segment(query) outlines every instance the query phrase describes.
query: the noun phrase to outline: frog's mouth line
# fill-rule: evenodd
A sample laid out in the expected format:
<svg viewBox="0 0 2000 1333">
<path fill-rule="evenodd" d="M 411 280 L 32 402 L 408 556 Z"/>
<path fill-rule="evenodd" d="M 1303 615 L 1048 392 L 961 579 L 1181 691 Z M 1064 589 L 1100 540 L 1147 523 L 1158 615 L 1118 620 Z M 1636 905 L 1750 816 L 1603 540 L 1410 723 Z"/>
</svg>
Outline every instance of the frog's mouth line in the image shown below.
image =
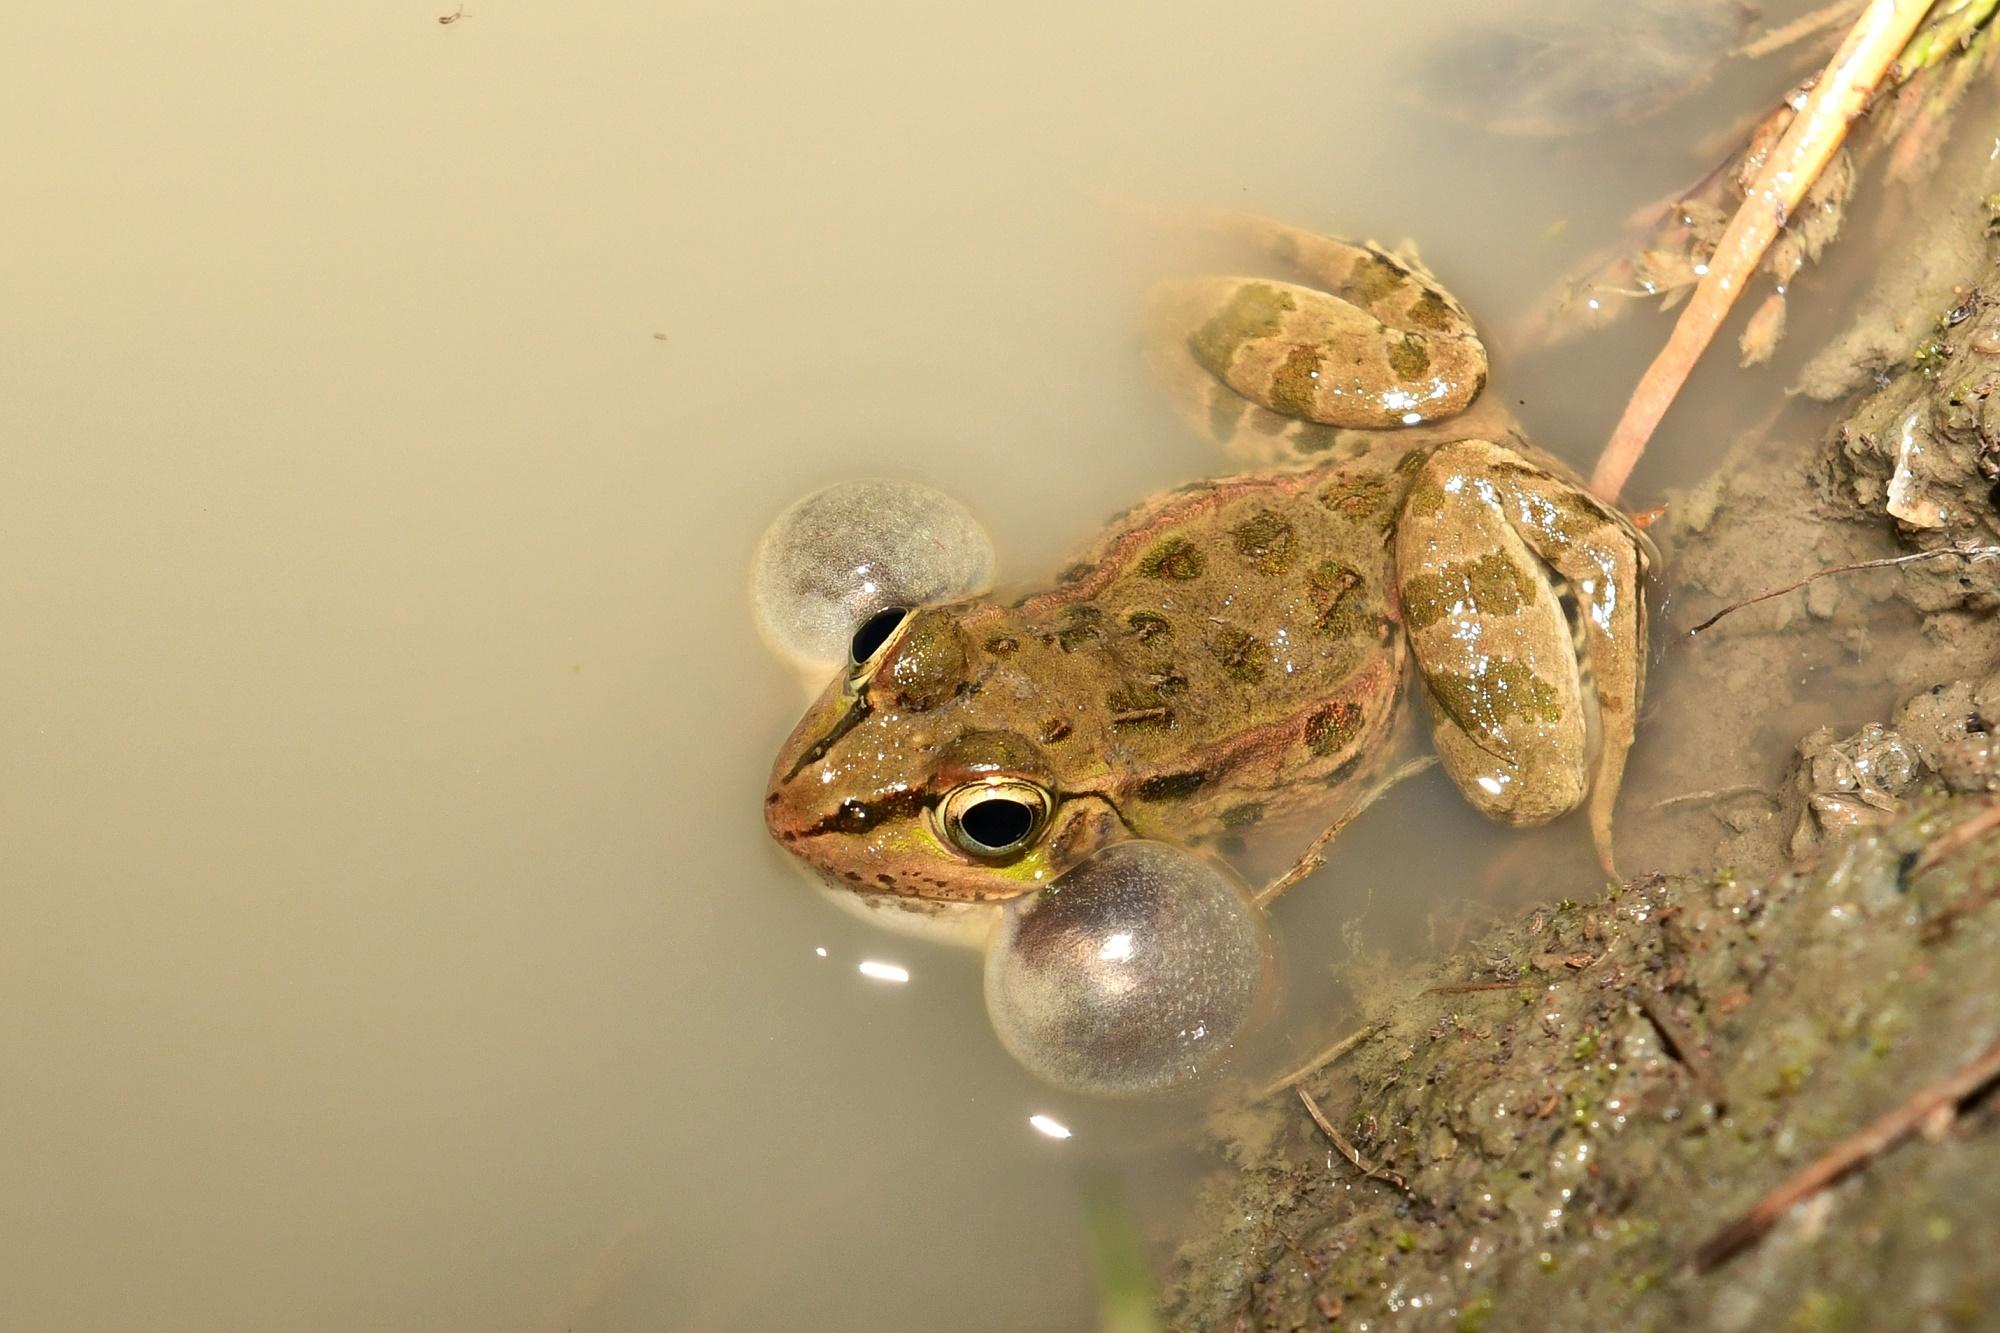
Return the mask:
<svg viewBox="0 0 2000 1333">
<path fill-rule="evenodd" d="M 819 740 L 805 750 L 786 774 L 784 781 L 789 782 L 796 778 L 806 766 L 821 761 L 841 739 L 868 717 L 872 709 L 865 694 L 857 693 L 847 713 Z"/>
</svg>

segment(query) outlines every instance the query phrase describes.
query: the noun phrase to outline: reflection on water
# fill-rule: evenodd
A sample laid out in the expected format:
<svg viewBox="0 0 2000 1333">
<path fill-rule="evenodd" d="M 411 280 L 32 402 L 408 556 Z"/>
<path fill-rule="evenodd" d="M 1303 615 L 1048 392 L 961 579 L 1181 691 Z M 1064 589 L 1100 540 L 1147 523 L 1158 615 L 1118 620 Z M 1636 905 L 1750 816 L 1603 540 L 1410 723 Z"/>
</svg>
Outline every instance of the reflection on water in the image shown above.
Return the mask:
<svg viewBox="0 0 2000 1333">
<path fill-rule="evenodd" d="M 1 490 L 0 829 L 9 919 L 0 941 L 0 1059 L 9 1071 L 0 1181 L 0 1325 L 23 1328 L 1076 1328 L 1092 1319 L 1078 1167 L 1110 1161 L 1154 1219 L 1171 1217 L 1176 1112 L 1118 1111 L 1052 1094 L 1010 1063 L 985 1026 L 976 956 L 884 935 L 808 894 L 763 832 L 756 803 L 798 694 L 753 633 L 742 573 L 763 525 L 799 494 L 848 475 L 913 476 L 978 503 L 1009 579 L 1037 577 L 1115 508 L 1214 466 L 1143 380 L 1134 317 L 1142 290 L 1180 257 L 1170 220 L 1189 208 L 1239 205 L 1388 241 L 1408 235 L 1476 315 L 1510 317 L 1625 213 L 1706 165 L 1666 148 L 1496 139 L 1414 108 L 1406 58 L 1488 5 L 1078 6 L 1031 2 L 997 11 L 892 5 L 478 6 L 450 25 L 410 5 L 244 6 L 204 23 L 160 7 L 45 6 L 13 14 L 0 60 L 10 243 L 0 254 Z M 1289 977 L 1324 986 L 1345 923 L 1385 945 L 1420 947 L 1433 908 L 1464 902 L 1503 836 L 1431 782 L 1386 801 L 1275 915 Z M 1550 447 L 1584 456 L 1651 346 L 1642 335 L 1499 371 L 1496 383 Z M 1759 98 L 1729 85 L 1675 122 L 1676 144 L 1725 125 Z M 1566 826 L 1532 844 L 1587 865 L 1583 835 Z"/>
</svg>

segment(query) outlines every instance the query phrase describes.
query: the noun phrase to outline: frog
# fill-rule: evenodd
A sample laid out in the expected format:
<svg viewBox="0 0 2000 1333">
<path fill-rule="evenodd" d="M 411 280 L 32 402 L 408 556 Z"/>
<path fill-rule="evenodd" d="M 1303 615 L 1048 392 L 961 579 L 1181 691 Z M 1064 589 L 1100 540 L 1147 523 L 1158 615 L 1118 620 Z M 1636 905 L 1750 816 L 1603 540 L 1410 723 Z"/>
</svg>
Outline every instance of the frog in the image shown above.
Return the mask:
<svg viewBox="0 0 2000 1333">
<path fill-rule="evenodd" d="M 769 833 L 852 906 L 974 941 L 1007 909 L 1105 847 L 1134 838 L 1210 847 L 1256 825 L 1310 815 L 1320 830 L 1258 902 L 1321 865 L 1326 841 L 1380 792 L 1394 756 L 1410 747 L 1419 696 L 1437 761 L 1473 807 L 1503 824 L 1535 826 L 1584 806 L 1599 861 L 1613 876 L 1612 815 L 1644 690 L 1649 542 L 1627 516 L 1594 496 L 1567 466 L 1530 445 L 1504 414 L 1475 408 L 1487 380 L 1488 356 L 1466 310 L 1412 254 L 1254 217 L 1230 225 L 1284 276 L 1196 277 L 1163 284 L 1152 303 L 1148 356 L 1175 407 L 1244 469 L 1163 492 L 1119 514 L 1046 588 L 880 612 L 856 631 L 847 663 L 806 711 L 775 760 L 763 805 Z"/>
</svg>

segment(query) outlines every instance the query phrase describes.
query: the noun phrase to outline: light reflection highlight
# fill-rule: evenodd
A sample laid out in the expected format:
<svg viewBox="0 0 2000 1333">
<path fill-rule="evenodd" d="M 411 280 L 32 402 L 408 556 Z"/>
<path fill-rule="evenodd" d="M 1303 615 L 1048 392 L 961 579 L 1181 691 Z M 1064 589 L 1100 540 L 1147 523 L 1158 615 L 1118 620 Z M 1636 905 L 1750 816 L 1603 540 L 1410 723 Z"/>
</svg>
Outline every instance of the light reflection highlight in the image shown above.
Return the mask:
<svg viewBox="0 0 2000 1333">
<path fill-rule="evenodd" d="M 858 964 L 858 969 L 861 974 L 875 980 L 898 984 L 907 983 L 910 979 L 910 972 L 905 968 L 895 964 L 873 960 L 865 960 Z"/>
<path fill-rule="evenodd" d="M 1072 1131 L 1066 1126 L 1052 1117 L 1041 1113 L 1037 1113 L 1029 1117 L 1029 1124 L 1039 1132 L 1048 1137 L 1060 1140 L 1072 1138 Z"/>
</svg>

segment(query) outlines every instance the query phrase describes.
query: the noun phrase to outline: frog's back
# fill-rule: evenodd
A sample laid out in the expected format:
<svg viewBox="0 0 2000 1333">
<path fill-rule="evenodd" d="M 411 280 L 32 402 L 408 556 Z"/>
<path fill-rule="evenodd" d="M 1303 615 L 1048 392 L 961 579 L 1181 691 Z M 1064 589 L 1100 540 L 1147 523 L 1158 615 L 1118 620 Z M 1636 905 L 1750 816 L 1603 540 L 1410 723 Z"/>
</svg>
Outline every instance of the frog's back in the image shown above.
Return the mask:
<svg viewBox="0 0 2000 1333">
<path fill-rule="evenodd" d="M 1405 652 L 1391 582 L 1389 537 L 1402 489 L 1402 473 L 1376 456 L 1301 472 L 1256 474 L 1205 482 L 1156 499 L 1125 515 L 1055 588 L 1013 608 L 1019 639 L 1051 655 L 1049 679 L 1064 682 L 1043 739 L 1051 757 L 1080 781 L 1114 790 L 1128 823 L 1141 832 L 1171 827 L 1182 839 L 1249 822 L 1324 795 L 1376 747 L 1393 713 Z"/>
</svg>

